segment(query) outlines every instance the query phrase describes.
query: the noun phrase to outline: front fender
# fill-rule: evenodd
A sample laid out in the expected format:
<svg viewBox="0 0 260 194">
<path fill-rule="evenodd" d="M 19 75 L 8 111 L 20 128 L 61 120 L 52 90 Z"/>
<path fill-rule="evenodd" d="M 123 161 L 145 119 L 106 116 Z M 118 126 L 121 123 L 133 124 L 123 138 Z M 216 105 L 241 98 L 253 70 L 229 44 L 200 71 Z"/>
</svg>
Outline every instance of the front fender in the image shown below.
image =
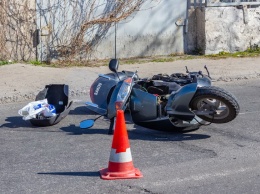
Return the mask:
<svg viewBox="0 0 260 194">
<path fill-rule="evenodd" d="M 210 86 L 211 84 L 211 79 L 207 76 L 203 75 L 203 77 L 201 77 L 197 78 L 197 82 L 198 86 L 196 87 Z"/>
<path fill-rule="evenodd" d="M 192 112 L 190 110 L 189 106 L 190 102 L 194 95 L 197 89 L 198 84 L 196 83 L 192 83 L 182 87 L 178 90 L 176 92 L 172 93 L 168 100 L 166 107 L 166 111 L 168 114 L 173 116 L 179 119 L 187 121 L 191 121 L 195 116 L 196 115 Z"/>
</svg>

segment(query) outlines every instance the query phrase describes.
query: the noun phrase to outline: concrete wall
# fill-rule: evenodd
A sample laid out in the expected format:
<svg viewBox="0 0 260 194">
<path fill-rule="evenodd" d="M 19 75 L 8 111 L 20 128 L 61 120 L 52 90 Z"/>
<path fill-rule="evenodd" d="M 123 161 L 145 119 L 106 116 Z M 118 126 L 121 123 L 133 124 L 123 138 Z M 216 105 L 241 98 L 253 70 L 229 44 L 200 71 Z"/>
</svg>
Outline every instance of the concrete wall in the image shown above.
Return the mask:
<svg viewBox="0 0 260 194">
<path fill-rule="evenodd" d="M 188 32 L 185 34 L 184 22 L 186 15 L 186 11 L 187 1 L 179 0 L 174 1 L 161 0 L 158 6 L 145 5 L 143 10 L 127 20 L 119 23 L 117 27 L 117 57 L 121 58 L 140 57 L 160 55 L 167 55 L 177 53 L 198 53 L 209 54 L 218 53 L 222 51 L 230 52 L 243 51 L 252 46 L 256 45 L 260 46 L 260 7 L 249 8 L 245 7 L 210 7 L 190 9 L 188 16 Z M 2 24 L 0 31 L 0 42 L 5 42 L 2 40 L 8 40 L 5 44 L 0 47 L 5 49 L 5 54 L 2 50 L 0 57 L 7 59 L 21 60 L 35 59 L 36 55 L 36 49 L 33 44 L 33 33 L 36 28 L 33 13 L 27 13 L 21 20 L 16 20 L 10 19 L 11 22 Z M 99 59 L 103 59 L 115 57 L 115 46 L 114 33 L 115 28 L 112 26 L 109 30 L 104 38 L 94 50 L 90 58 Z M 24 4 L 28 3 L 32 11 L 35 7 L 34 0 L 23 1 Z M 3 10 L 0 10 L 1 16 L 4 17 Z M 44 51 L 44 46 L 40 50 L 38 45 L 38 51 Z M 43 16 L 43 21 L 47 18 Z M 175 25 L 179 22 L 180 25 Z M 5 3 L 10 2 L 6 0 Z M 2 27 L 8 25 L 6 28 Z M 5 30 L 5 37 L 3 35 Z"/>
<path fill-rule="evenodd" d="M 249 8 L 245 7 L 207 7 L 203 10 L 197 9 L 196 11 L 197 15 L 197 29 L 196 33 L 197 43 L 196 41 L 197 47 L 203 50 L 205 54 L 214 54 L 218 53 L 222 51 L 230 52 L 243 51 L 251 47 L 256 45 L 260 46 L 260 7 Z M 201 24 L 202 21 L 204 24 L 204 30 Z"/>
<path fill-rule="evenodd" d="M 186 15 L 187 1 L 179 0 L 170 1 L 168 0 L 146 0 L 141 7 L 140 11 L 138 11 L 125 20 L 117 23 L 116 38 L 116 54 L 118 58 L 142 57 L 160 55 L 168 55 L 174 53 L 184 53 L 184 23 Z M 65 33 L 61 30 L 66 26 L 70 26 L 74 24 L 69 16 L 70 14 L 69 7 L 66 16 L 60 14 L 58 6 L 53 6 L 52 13 L 48 13 L 47 11 L 39 11 L 44 9 L 49 5 L 48 1 L 42 0 L 38 0 L 38 13 L 42 13 L 42 15 L 38 15 L 37 24 L 38 22 L 38 28 L 42 29 L 51 24 L 52 28 L 52 33 L 56 36 L 50 36 L 50 40 L 46 40 L 46 37 L 41 36 L 41 44 L 39 45 L 40 59 L 45 60 L 48 54 L 46 51 L 48 46 L 54 51 L 51 53 L 58 53 L 56 51 L 57 43 L 61 43 L 70 38 L 70 37 L 74 38 L 74 36 L 77 32 L 77 26 L 69 32 L 75 32 L 70 34 Z M 101 33 L 98 32 L 103 27 L 98 25 L 90 29 L 88 35 L 84 37 L 86 42 L 91 42 L 91 53 L 82 52 L 80 57 L 83 59 L 106 59 L 115 57 L 115 29 L 114 23 Z M 114 4 L 109 5 L 109 1 L 101 0 L 100 2 L 104 7 L 100 7 L 96 15 L 102 15 L 105 11 L 107 6 L 111 6 Z M 82 0 L 81 2 L 87 3 L 88 0 Z M 51 5 L 57 1 L 50 1 Z M 68 2 L 67 6 L 71 6 Z M 83 13 L 81 17 L 85 17 Z M 49 45 L 46 43 L 49 41 Z"/>
<path fill-rule="evenodd" d="M 149 4 L 144 4 L 139 12 L 131 18 L 126 21 L 123 21 L 118 24 L 117 31 L 117 57 L 121 58 L 140 57 L 159 55 L 168 55 L 174 53 L 184 53 L 184 37 L 183 39 L 184 29 L 182 25 L 179 26 L 175 24 L 178 20 L 185 19 L 186 14 L 187 2 L 182 0 L 169 1 L 167 0 L 161 0 L 160 3 L 153 6 Z M 114 39 L 114 27 L 112 27 L 107 35 L 98 46 L 93 56 L 97 58 L 109 58 L 113 57 L 115 52 L 114 49 L 115 44 Z"/>
<path fill-rule="evenodd" d="M 14 1 L 1 0 L 0 12 L 1 16 L 0 17 L 0 60 L 24 60 L 35 59 L 35 54 L 36 50 L 34 46 L 35 46 L 33 42 L 34 40 L 33 36 L 36 29 L 35 20 L 35 4 L 34 0 L 16 0 L 15 3 L 16 6 L 14 6 Z"/>
</svg>

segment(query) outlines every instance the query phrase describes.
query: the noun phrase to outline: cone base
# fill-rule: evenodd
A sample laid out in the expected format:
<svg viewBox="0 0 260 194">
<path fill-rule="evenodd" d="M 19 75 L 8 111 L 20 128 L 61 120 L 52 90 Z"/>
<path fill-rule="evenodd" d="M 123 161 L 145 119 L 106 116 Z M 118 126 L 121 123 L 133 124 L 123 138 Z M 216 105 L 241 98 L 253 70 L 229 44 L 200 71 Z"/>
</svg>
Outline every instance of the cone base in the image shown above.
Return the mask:
<svg viewBox="0 0 260 194">
<path fill-rule="evenodd" d="M 139 169 L 135 168 L 134 169 L 130 171 L 120 172 L 109 172 L 109 169 L 107 168 L 99 170 L 101 179 L 107 180 L 124 179 L 135 179 L 142 178 L 143 176 Z"/>
</svg>

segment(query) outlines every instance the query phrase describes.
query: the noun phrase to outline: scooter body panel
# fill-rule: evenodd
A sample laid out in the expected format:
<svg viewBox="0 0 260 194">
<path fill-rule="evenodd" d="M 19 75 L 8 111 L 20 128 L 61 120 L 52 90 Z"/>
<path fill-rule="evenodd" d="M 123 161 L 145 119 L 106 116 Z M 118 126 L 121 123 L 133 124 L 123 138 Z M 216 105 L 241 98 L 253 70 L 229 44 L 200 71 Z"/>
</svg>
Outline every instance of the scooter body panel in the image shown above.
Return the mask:
<svg viewBox="0 0 260 194">
<path fill-rule="evenodd" d="M 211 80 L 207 77 L 203 77 L 195 76 L 194 82 L 183 86 L 179 89 L 171 94 L 169 98 L 163 114 L 160 105 L 158 101 L 158 97 L 153 94 L 149 93 L 138 88 L 133 87 L 127 104 L 122 108 L 124 110 L 129 107 L 132 119 L 135 124 L 152 129 L 167 131 L 178 131 L 186 129 L 194 129 L 199 127 L 198 122 L 194 119 L 195 115 L 191 110 L 190 112 L 189 104 L 199 86 L 211 85 Z M 90 91 L 90 95 L 92 103 L 87 103 L 87 107 L 91 110 L 96 112 L 100 115 L 106 116 L 109 119 L 113 119 L 116 115 L 115 103 L 124 79 L 133 75 L 133 72 L 116 72 L 98 76 L 92 85 Z M 135 81 L 139 80 L 137 75 L 134 77 Z"/>
<path fill-rule="evenodd" d="M 100 114 L 100 109 L 99 111 L 96 107 L 97 104 L 98 106 L 98 108 L 102 109 L 101 112 L 104 113 L 103 109 L 104 110 L 106 110 L 108 107 L 109 102 L 110 104 L 110 99 L 115 87 L 116 87 L 118 83 L 120 80 L 124 80 L 126 78 L 126 74 L 119 72 L 117 75 L 116 73 L 100 74 L 99 76 L 94 82 L 91 86 L 90 91 L 90 96 L 91 100 L 94 105 L 94 108 L 90 103 L 86 105 L 89 109 Z"/>
<path fill-rule="evenodd" d="M 132 91 L 130 98 L 130 104 L 129 102 L 132 119 L 135 122 L 145 121 L 149 120 L 153 120 L 157 118 L 158 117 L 157 110 L 157 97 L 154 95 L 146 92 L 139 89 L 133 88 Z"/>
<path fill-rule="evenodd" d="M 165 117 L 161 118 L 158 118 L 154 120 L 152 120 L 136 122 L 134 123 L 137 125 L 151 129 L 162 131 L 179 132 L 187 132 L 195 130 L 199 128 L 200 126 L 201 125 L 197 122 L 196 121 L 192 123 L 188 123 L 179 125 L 180 124 L 175 124 L 168 118 L 170 117 Z"/>
<path fill-rule="evenodd" d="M 123 83 L 123 81 L 119 81 L 121 82 L 118 82 L 112 93 L 107 109 L 107 116 L 110 120 L 111 119 L 116 116 L 116 112 L 115 103 L 117 99 L 117 96 L 119 92 L 120 88 Z"/>
<path fill-rule="evenodd" d="M 175 92 L 171 94 L 171 95 L 168 100 L 168 102 L 166 106 L 166 111 L 168 114 L 173 116 L 179 119 L 187 121 L 192 121 L 195 116 L 195 114 L 194 113 L 190 111 L 189 104 L 195 93 L 197 89 L 197 83 L 192 83 L 187 85 L 186 85 L 181 88 Z"/>
<path fill-rule="evenodd" d="M 110 80 L 107 78 L 99 76 L 94 82 L 91 86 L 90 91 L 90 96 L 92 103 L 97 104 L 100 108 L 105 109 L 107 109 L 108 101 L 109 99 L 107 98 L 111 95 L 110 92 L 112 89 L 112 88 L 116 86 L 117 82 L 118 81 L 112 80 Z"/>
</svg>

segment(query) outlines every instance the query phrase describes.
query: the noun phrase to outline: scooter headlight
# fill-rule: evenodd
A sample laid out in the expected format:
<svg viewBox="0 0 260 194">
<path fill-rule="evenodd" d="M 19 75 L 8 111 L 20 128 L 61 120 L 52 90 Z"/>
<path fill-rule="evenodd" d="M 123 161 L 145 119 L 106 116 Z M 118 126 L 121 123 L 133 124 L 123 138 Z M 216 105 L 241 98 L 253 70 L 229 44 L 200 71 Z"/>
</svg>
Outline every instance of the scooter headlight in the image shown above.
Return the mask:
<svg viewBox="0 0 260 194">
<path fill-rule="evenodd" d="M 125 79 L 120 88 L 118 93 L 116 102 L 115 103 L 116 110 L 122 110 L 125 105 L 128 98 L 131 92 L 131 89 L 133 80 L 132 78 L 129 78 Z"/>
</svg>

